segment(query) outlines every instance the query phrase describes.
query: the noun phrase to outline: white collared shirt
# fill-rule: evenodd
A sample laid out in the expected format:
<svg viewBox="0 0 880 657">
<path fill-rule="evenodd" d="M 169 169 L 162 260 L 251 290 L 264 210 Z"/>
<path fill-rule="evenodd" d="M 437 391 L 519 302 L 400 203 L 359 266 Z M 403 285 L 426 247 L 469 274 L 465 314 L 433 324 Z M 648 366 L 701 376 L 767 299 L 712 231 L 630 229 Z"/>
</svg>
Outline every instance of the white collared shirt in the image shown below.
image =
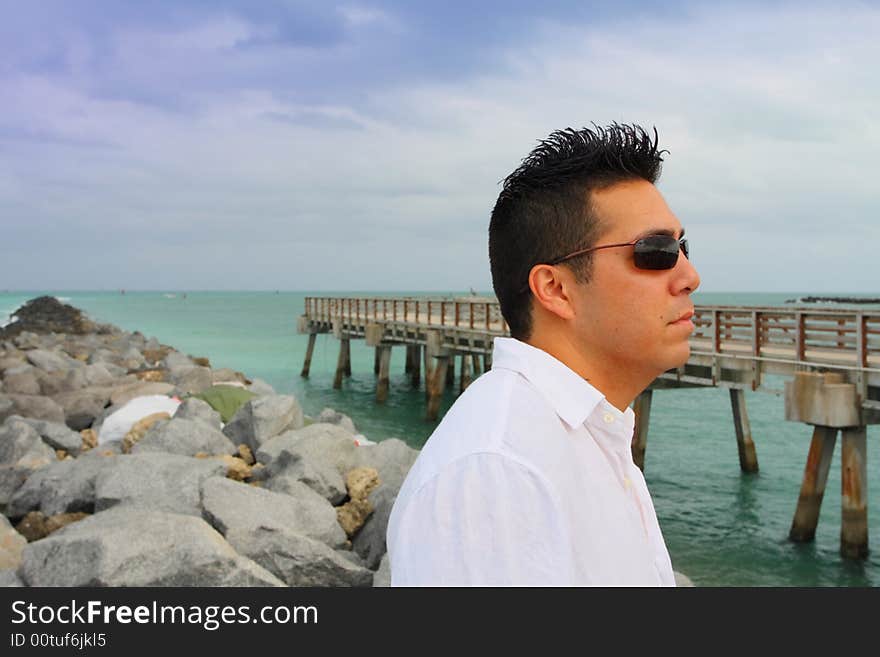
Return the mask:
<svg viewBox="0 0 880 657">
<path fill-rule="evenodd" d="M 388 524 L 387 539 L 393 586 L 483 586 L 534 585 L 575 586 L 592 585 L 675 586 L 672 567 L 645 481 L 630 455 L 635 416 L 629 407 L 624 413 L 611 405 L 598 390 L 553 356 L 514 338 L 495 338 L 492 369 L 472 383 L 448 411 L 423 448 L 397 496 Z"/>
</svg>

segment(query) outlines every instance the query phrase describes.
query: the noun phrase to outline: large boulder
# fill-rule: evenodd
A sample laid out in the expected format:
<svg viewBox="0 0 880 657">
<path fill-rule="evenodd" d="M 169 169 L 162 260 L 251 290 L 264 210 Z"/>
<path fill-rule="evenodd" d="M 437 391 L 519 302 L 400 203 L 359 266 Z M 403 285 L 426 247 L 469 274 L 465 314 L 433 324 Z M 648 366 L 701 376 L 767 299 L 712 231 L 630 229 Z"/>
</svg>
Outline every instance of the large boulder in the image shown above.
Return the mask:
<svg viewBox="0 0 880 657">
<path fill-rule="evenodd" d="M 363 558 L 368 568 L 373 569 L 377 568 L 381 559 L 387 551 L 386 536 L 388 521 L 397 492 L 386 485 L 381 485 L 369 494 L 368 499 L 373 510 L 361 529 L 352 540 L 353 550 Z"/>
<path fill-rule="evenodd" d="M 141 453 L 116 457 L 115 467 L 101 472 L 95 481 L 95 511 L 99 512 L 118 505 L 122 505 L 175 513 L 201 516 L 200 489 L 203 482 L 212 477 L 225 477 L 227 467 L 220 461 L 212 459 L 199 459 L 162 453 Z"/>
<path fill-rule="evenodd" d="M 222 425 L 221 417 L 219 413 L 212 408 L 211 405 L 201 399 L 190 397 L 185 400 L 177 409 L 173 417 L 176 419 L 200 420 L 219 431 Z"/>
<path fill-rule="evenodd" d="M 244 443 L 255 451 L 266 441 L 288 430 L 298 429 L 304 426 L 303 412 L 295 397 L 288 395 L 276 395 L 254 398 L 242 406 L 222 431 L 236 444 Z"/>
<path fill-rule="evenodd" d="M 180 418 L 175 417 L 169 421 L 156 423 L 131 450 L 134 455 L 149 452 L 161 452 L 186 456 L 193 456 L 198 453 L 204 453 L 210 455 L 219 455 L 223 454 L 234 455 L 238 453 L 237 447 L 219 430 L 200 420 Z"/>
<path fill-rule="evenodd" d="M 82 447 L 82 436 L 77 432 L 69 428 L 66 424 L 51 422 L 44 420 L 23 417 L 22 420 L 36 430 L 45 443 L 54 449 L 59 450 L 63 450 L 74 457 L 80 454 Z"/>
<path fill-rule="evenodd" d="M 277 492 L 288 494 L 296 494 L 301 486 L 306 486 L 332 504 L 337 505 L 343 502 L 346 496 L 345 481 L 333 464 L 325 460 L 315 462 L 304 460 L 294 462 L 284 463 L 277 467 L 269 468 L 265 479 L 264 488 Z"/>
<path fill-rule="evenodd" d="M 112 386 L 115 382 L 115 377 L 103 363 L 94 363 L 86 366 L 83 372 L 89 386 Z"/>
<path fill-rule="evenodd" d="M 372 585 L 373 575 L 371 571 L 347 558 L 322 542 L 294 532 L 286 528 L 272 528 L 258 527 L 251 530 L 231 530 L 224 536 L 238 553 L 253 560 L 281 579 L 289 586 L 346 587 L 368 587 Z"/>
<path fill-rule="evenodd" d="M 109 404 L 112 388 L 103 388 L 93 387 L 59 394 L 54 397 L 55 401 L 64 408 L 65 422 L 72 430 L 79 431 L 90 427 L 98 417 L 102 415 L 105 407 Z"/>
<path fill-rule="evenodd" d="M 95 482 L 101 472 L 116 467 L 116 456 L 103 456 L 95 450 L 76 459 L 58 461 L 33 473 L 15 493 L 9 503 L 7 515 L 13 518 L 21 517 L 32 511 L 39 511 L 48 516 L 70 512 L 93 512 L 95 507 Z"/>
<path fill-rule="evenodd" d="M 0 588 L 22 587 L 26 586 L 24 584 L 18 576 L 16 571 L 11 569 L 6 570 L 0 570 Z"/>
<path fill-rule="evenodd" d="M 277 394 L 272 386 L 262 379 L 256 378 L 247 386 L 247 390 L 261 397 L 264 396 L 273 396 Z"/>
<path fill-rule="evenodd" d="M 46 372 L 64 371 L 76 368 L 83 367 L 83 363 L 71 358 L 64 353 L 42 349 L 35 349 L 27 352 L 26 356 L 28 361 L 36 367 Z"/>
<path fill-rule="evenodd" d="M 344 428 L 330 424 L 313 424 L 301 429 L 289 431 L 266 442 L 256 453 L 257 460 L 267 466 L 272 489 L 283 490 L 288 481 L 301 481 L 335 505 L 341 503 L 346 497 L 344 474 L 359 465 L 357 453 L 358 448 L 354 443 L 353 436 Z"/>
<path fill-rule="evenodd" d="M 320 423 L 335 424 L 349 431 L 353 434 L 357 433 L 355 426 L 350 417 L 331 408 L 327 407 L 322 410 L 315 419 L 315 422 Z"/>
<path fill-rule="evenodd" d="M 161 382 L 131 382 L 114 388 L 110 396 L 110 401 L 113 406 L 118 407 L 122 407 L 129 401 L 138 397 L 157 395 L 170 395 L 177 389 L 172 384 Z"/>
<path fill-rule="evenodd" d="M 117 508 L 100 513 L 68 526 L 44 539 L 30 544 L 25 548 L 20 573 L 27 585 L 42 587 L 112 586 L 117 587 L 201 586 L 283 586 L 283 582 L 252 561 L 236 553 L 225 539 L 200 518 L 143 509 Z"/>
<path fill-rule="evenodd" d="M 0 515 L 0 571 L 8 569 L 15 569 L 20 566 L 22 552 L 28 541 L 15 530 L 5 516 Z"/>
<path fill-rule="evenodd" d="M 162 362 L 163 367 L 173 373 L 190 369 L 196 366 L 192 359 L 182 353 L 175 351 L 170 351 L 164 358 Z"/>
<path fill-rule="evenodd" d="M 287 531 L 317 539 L 333 548 L 342 547 L 346 541 L 346 536 L 337 521 L 335 509 L 324 499 L 306 488 L 297 497 L 261 489 L 224 478 L 214 478 L 205 481 L 202 487 L 202 502 L 205 519 L 223 534 L 247 532 L 253 532 L 260 528 L 269 531 Z"/>
<path fill-rule="evenodd" d="M 41 394 L 41 390 L 40 383 L 37 377 L 37 369 L 30 365 L 25 364 L 23 365 L 6 371 L 4 377 L 4 391 L 8 394 L 14 394 L 37 395 Z"/>
<path fill-rule="evenodd" d="M 65 423 L 65 413 L 63 408 L 51 398 L 38 395 L 22 395 L 13 394 L 4 396 L 14 404 L 13 413 L 21 416 L 52 421 L 50 422 Z"/>
<path fill-rule="evenodd" d="M 32 473 L 55 462 L 56 458 L 54 450 L 44 443 L 39 434 L 19 417 L 12 416 L 6 419 L 0 428 L 0 509 L 7 505 L 15 492 L 20 488 Z"/>
<path fill-rule="evenodd" d="M 199 393 L 209 388 L 213 385 L 212 373 L 209 367 L 194 366 L 190 368 L 182 370 L 172 370 L 170 373 L 170 382 L 176 386 L 178 390 L 185 394 L 194 394 Z"/>
<path fill-rule="evenodd" d="M 390 438 L 373 445 L 366 445 L 358 447 L 356 453 L 358 464 L 363 466 L 375 468 L 379 473 L 380 482 L 396 493 L 400 488 L 407 474 L 418 456 L 419 451 L 410 447 L 400 439 Z"/>
<path fill-rule="evenodd" d="M 390 558 L 387 552 L 382 558 L 379 566 L 374 575 L 373 582 L 373 587 L 384 587 L 386 588 L 391 586 L 391 579 Z"/>
<path fill-rule="evenodd" d="M 0 422 L 4 421 L 8 417 L 15 413 L 15 405 L 13 401 L 8 397 L 0 393 Z"/>
</svg>

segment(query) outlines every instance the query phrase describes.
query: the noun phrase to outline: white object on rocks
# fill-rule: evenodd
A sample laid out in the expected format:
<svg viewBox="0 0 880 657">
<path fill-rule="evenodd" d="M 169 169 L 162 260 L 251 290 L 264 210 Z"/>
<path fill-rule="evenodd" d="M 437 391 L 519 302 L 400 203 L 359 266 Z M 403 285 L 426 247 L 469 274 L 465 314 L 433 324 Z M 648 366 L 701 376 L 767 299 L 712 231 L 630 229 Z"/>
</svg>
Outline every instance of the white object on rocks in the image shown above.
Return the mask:
<svg viewBox="0 0 880 657">
<path fill-rule="evenodd" d="M 119 409 L 106 418 L 101 426 L 98 441 L 98 445 L 117 440 L 122 440 L 135 423 L 146 416 L 161 412 L 166 412 L 173 416 L 181 402 L 177 399 L 162 395 L 147 395 L 132 399 Z"/>
</svg>

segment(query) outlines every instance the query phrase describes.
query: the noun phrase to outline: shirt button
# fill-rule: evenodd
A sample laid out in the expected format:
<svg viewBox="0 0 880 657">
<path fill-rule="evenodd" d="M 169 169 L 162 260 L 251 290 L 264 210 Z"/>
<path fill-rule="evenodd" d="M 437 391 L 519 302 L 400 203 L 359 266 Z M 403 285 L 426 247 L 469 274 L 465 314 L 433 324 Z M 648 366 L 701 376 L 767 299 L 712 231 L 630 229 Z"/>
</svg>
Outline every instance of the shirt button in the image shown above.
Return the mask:
<svg viewBox="0 0 880 657">
<path fill-rule="evenodd" d="M 628 477 L 624 477 L 624 486 L 625 490 L 629 490 L 631 486 L 631 481 Z"/>
<path fill-rule="evenodd" d="M 609 413 L 605 413 L 603 417 L 603 419 L 606 424 L 610 424 L 614 422 L 614 417 Z"/>
</svg>

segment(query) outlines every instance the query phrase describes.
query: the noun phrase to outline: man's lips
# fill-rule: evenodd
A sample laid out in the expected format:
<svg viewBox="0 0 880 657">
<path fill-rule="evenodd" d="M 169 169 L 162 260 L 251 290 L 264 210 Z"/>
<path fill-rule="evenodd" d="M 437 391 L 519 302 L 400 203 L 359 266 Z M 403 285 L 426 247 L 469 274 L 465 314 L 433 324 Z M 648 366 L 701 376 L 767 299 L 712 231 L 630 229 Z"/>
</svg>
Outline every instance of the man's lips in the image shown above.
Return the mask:
<svg viewBox="0 0 880 657">
<path fill-rule="evenodd" d="M 677 323 L 681 322 L 690 321 L 694 314 L 693 308 L 692 310 L 687 311 L 681 315 L 678 319 L 669 323 Z"/>
</svg>

